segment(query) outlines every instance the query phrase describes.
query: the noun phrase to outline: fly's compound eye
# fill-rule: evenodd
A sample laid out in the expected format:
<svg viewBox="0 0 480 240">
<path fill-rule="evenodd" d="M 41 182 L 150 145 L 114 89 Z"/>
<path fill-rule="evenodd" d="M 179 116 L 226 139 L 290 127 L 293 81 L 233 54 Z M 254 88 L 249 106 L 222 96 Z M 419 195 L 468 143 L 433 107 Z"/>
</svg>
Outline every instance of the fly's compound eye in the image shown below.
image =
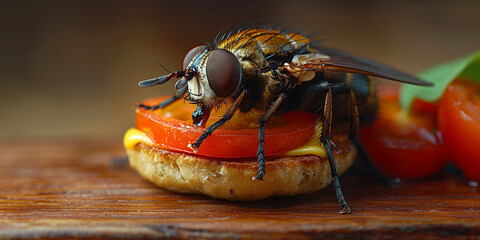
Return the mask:
<svg viewBox="0 0 480 240">
<path fill-rule="evenodd" d="M 200 45 L 196 47 L 195 47 L 188 52 L 185 56 L 182 64 L 182 68 L 185 72 L 186 68 L 196 55 L 201 52 L 207 49 L 207 45 Z"/>
<path fill-rule="evenodd" d="M 240 82 L 241 76 L 241 66 L 237 58 L 229 51 L 221 49 L 217 49 L 210 52 L 207 58 L 206 65 L 206 74 L 210 87 L 218 97 L 227 97 L 234 93 L 238 86 Z"/>
</svg>

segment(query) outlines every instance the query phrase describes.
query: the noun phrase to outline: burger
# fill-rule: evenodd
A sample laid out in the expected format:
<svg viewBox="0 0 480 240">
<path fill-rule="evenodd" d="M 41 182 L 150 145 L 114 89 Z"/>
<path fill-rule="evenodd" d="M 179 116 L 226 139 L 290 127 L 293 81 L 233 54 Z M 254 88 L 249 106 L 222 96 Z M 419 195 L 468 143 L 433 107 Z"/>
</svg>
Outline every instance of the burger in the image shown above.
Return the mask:
<svg viewBox="0 0 480 240">
<path fill-rule="evenodd" d="M 205 130 L 209 126 L 220 118 L 225 111 L 224 109 L 214 109 L 204 127 L 194 125 L 191 117 L 196 107 L 180 99 L 164 108 L 154 109 L 136 108 L 136 125 L 125 132 L 124 143 L 130 164 L 143 177 L 159 187 L 175 192 L 203 194 L 215 198 L 244 201 L 258 200 L 274 196 L 289 196 L 313 193 L 329 185 L 332 181 L 331 172 L 325 150 L 315 137 L 322 128 L 317 115 L 306 112 L 290 112 L 271 119 L 265 130 L 265 175 L 261 181 L 255 178 L 258 172 L 257 154 L 258 138 L 258 127 L 256 122 L 260 113 L 253 111 L 246 114 L 237 114 L 224 125 L 211 134 L 197 150 L 189 147 Z M 356 150 L 345 131 L 332 135 L 332 140 L 335 144 L 333 151 L 338 172 L 343 173 L 351 166 L 356 154 Z M 139 104 L 147 106 L 155 106 L 169 98 L 161 97 L 146 100 Z M 336 126 L 342 128 L 342 123 Z"/>
</svg>

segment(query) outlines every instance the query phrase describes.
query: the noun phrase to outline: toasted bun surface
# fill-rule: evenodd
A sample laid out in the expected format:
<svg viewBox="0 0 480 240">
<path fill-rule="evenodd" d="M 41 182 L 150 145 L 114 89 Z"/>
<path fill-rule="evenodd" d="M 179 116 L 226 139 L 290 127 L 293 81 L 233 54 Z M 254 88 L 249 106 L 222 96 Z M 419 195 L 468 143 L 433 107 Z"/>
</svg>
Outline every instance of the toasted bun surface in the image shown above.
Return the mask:
<svg viewBox="0 0 480 240">
<path fill-rule="evenodd" d="M 312 155 L 300 156 L 266 157 L 266 172 L 263 181 L 251 179 L 256 175 L 258 165 L 255 158 L 241 159 L 229 159 L 211 158 L 169 151 L 139 143 L 132 149 L 127 149 L 130 165 L 138 171 L 144 178 L 149 180 L 158 186 L 175 192 L 190 193 L 198 193 L 217 198 L 246 201 L 262 199 L 272 196 L 288 196 L 312 193 L 325 187 L 332 182 L 328 159 Z M 343 173 L 350 167 L 356 155 L 356 150 L 346 136 L 342 135 L 334 138 L 337 148 L 333 148 L 338 172 Z"/>
</svg>

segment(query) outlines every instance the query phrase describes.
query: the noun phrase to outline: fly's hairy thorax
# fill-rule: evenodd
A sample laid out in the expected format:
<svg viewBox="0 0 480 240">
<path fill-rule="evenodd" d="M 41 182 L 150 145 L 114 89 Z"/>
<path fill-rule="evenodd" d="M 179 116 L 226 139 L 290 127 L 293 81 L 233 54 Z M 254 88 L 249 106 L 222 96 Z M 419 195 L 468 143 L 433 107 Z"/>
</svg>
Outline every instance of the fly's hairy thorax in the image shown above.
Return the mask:
<svg viewBox="0 0 480 240">
<path fill-rule="evenodd" d="M 294 56 L 305 52 L 310 42 L 308 38 L 296 33 L 288 33 L 276 30 L 260 29 L 246 29 L 230 35 L 219 43 L 217 48 L 229 50 L 239 59 L 242 69 L 242 83 L 246 89 L 250 90 L 254 99 L 252 108 L 259 110 L 265 110 L 276 97 L 278 93 L 286 84 L 290 84 L 287 79 L 277 77 L 276 69 L 281 66 L 286 62 L 290 62 Z"/>
<path fill-rule="evenodd" d="M 246 29 L 248 30 L 243 30 L 230 36 L 226 39 L 219 43 L 218 48 L 223 49 L 227 49 L 237 56 L 241 62 L 253 62 L 256 68 L 261 68 L 274 67 L 270 66 L 280 59 L 284 61 L 289 61 L 296 54 L 300 52 L 310 43 L 309 39 L 301 35 L 293 33 L 284 33 L 276 30 L 256 29 Z M 252 71 L 245 65 L 244 70 L 247 70 L 247 73 Z"/>
</svg>

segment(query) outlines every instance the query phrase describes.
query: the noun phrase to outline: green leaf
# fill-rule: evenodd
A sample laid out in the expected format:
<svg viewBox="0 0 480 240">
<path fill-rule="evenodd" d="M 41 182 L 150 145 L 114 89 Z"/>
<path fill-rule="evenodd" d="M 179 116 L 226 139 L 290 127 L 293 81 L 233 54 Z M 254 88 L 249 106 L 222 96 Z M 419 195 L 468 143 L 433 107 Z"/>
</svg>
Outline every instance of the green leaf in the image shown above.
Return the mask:
<svg viewBox="0 0 480 240">
<path fill-rule="evenodd" d="M 480 84 L 480 50 L 465 57 L 452 61 L 435 66 L 418 74 L 418 77 L 435 85 L 432 87 L 422 87 L 409 84 L 403 84 L 400 94 L 400 103 L 404 110 L 408 111 L 414 99 L 418 98 L 429 102 L 433 102 L 441 98 L 447 86 L 455 79 L 459 77 L 464 78 L 477 83 Z"/>
</svg>

